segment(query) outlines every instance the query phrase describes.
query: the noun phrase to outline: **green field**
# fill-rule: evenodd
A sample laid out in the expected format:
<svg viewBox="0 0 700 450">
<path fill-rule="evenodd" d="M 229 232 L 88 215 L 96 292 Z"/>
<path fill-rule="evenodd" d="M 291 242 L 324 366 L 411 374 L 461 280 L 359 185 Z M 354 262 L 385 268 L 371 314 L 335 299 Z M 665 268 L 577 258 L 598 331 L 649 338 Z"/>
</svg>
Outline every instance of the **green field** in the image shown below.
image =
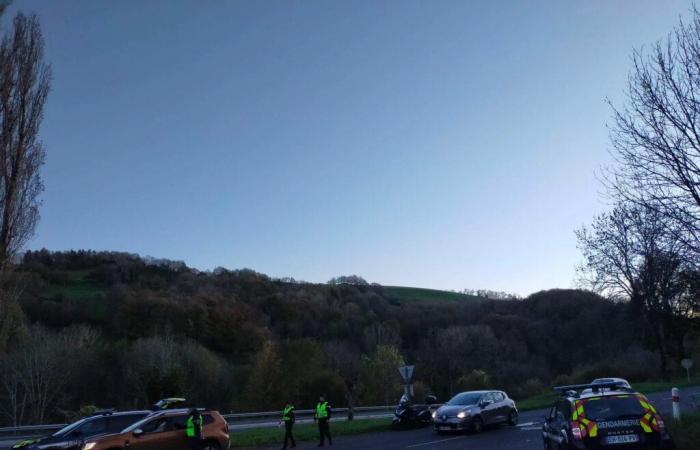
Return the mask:
<svg viewBox="0 0 700 450">
<path fill-rule="evenodd" d="M 413 287 L 389 286 L 384 286 L 383 290 L 386 297 L 392 299 L 404 301 L 462 301 L 481 302 L 487 300 L 482 297 L 474 296 L 455 292 Z"/>
<path fill-rule="evenodd" d="M 272 428 L 254 429 L 230 434 L 232 446 L 236 448 L 244 447 L 255 447 L 271 445 L 281 445 L 284 434 L 284 427 Z M 346 421 L 332 422 L 331 426 L 332 436 L 338 436 L 383 431 L 388 429 L 391 423 L 391 418 L 384 419 L 358 419 L 351 421 Z M 314 441 L 318 439 L 318 430 L 315 424 L 301 424 L 294 427 L 294 434 L 297 441 Z"/>
<path fill-rule="evenodd" d="M 58 283 L 50 283 L 44 293 L 47 297 L 54 297 L 58 296 L 72 300 L 82 300 L 95 298 L 106 293 L 107 289 L 95 283 L 88 278 L 90 271 L 86 270 L 76 270 L 72 271 L 64 271 L 66 277 L 65 281 Z"/>
</svg>

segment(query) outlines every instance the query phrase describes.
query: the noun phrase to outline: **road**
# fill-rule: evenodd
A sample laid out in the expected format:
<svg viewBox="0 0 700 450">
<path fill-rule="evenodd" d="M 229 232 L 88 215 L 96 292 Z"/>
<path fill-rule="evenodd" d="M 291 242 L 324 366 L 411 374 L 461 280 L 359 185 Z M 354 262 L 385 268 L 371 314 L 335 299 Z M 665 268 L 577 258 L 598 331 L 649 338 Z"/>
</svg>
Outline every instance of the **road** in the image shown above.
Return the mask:
<svg viewBox="0 0 700 450">
<path fill-rule="evenodd" d="M 542 420 L 546 410 L 526 411 L 520 414 L 519 426 L 515 427 L 503 426 L 486 430 L 481 434 L 477 435 L 459 434 L 436 434 L 429 428 L 406 431 L 389 431 L 355 436 L 337 437 L 332 448 L 336 450 L 414 450 L 537 450 L 541 450 L 542 446 L 541 430 Z M 664 416 L 667 421 L 671 420 L 671 407 L 670 392 L 660 392 L 648 395 L 651 401 Z M 686 412 L 690 410 L 690 394 L 700 394 L 700 387 L 681 389 L 681 398 L 685 400 L 681 404 L 681 411 Z M 0 441 L 0 450 L 7 450 L 13 442 L 7 441 Z M 298 448 L 315 448 L 316 443 L 299 443 Z M 274 446 L 269 449 L 276 449 L 280 446 Z M 235 433 L 233 439 L 235 445 Z"/>
<path fill-rule="evenodd" d="M 541 450 L 543 446 L 541 432 L 543 417 L 547 410 L 521 412 L 518 427 L 502 426 L 486 430 L 479 435 L 459 434 L 435 434 L 431 428 L 426 428 L 408 431 L 389 431 L 356 436 L 336 437 L 332 450 L 480 450 Z M 660 392 L 647 395 L 667 421 L 672 421 L 670 392 Z M 682 413 L 690 410 L 690 394 L 700 394 L 700 387 L 681 389 L 681 399 L 688 399 L 680 405 Z M 317 442 L 298 444 L 297 449 L 316 448 Z M 278 445 L 268 449 L 278 449 Z"/>
</svg>

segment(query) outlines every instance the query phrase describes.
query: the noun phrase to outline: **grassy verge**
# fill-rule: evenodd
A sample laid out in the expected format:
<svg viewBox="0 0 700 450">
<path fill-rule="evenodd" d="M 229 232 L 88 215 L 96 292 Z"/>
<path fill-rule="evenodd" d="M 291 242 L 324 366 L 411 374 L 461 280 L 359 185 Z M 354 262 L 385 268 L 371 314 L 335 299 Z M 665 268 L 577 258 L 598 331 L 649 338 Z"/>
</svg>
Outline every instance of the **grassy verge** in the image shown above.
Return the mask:
<svg viewBox="0 0 700 450">
<path fill-rule="evenodd" d="M 272 428 L 253 429 L 240 432 L 231 433 L 231 443 L 235 448 L 244 447 L 251 447 L 269 445 L 281 445 L 284 434 L 284 427 Z M 331 432 L 333 436 L 349 435 L 381 431 L 386 430 L 392 422 L 390 418 L 383 419 L 358 419 L 351 421 L 345 421 L 331 422 Z M 294 427 L 294 434 L 297 441 L 313 441 L 318 439 L 318 430 L 315 424 L 299 424 Z"/>
<path fill-rule="evenodd" d="M 682 420 L 679 424 L 671 420 L 666 421 L 676 445 L 677 450 L 696 450 L 700 441 L 700 413 L 682 415 Z"/>
</svg>

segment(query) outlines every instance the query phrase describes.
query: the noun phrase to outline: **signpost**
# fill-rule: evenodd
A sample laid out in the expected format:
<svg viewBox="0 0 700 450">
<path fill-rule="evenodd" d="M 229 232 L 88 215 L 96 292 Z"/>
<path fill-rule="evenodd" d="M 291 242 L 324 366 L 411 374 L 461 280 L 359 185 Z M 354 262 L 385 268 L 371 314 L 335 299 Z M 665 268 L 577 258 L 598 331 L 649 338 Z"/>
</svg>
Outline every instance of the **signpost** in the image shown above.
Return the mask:
<svg viewBox="0 0 700 450">
<path fill-rule="evenodd" d="M 693 361 L 692 360 L 688 358 L 684 358 L 681 362 L 681 366 L 686 369 L 688 382 L 690 382 L 690 369 L 693 365 Z"/>
<path fill-rule="evenodd" d="M 398 368 L 400 374 L 404 381 L 405 385 L 405 394 L 412 398 L 413 394 L 413 388 L 412 383 L 413 375 L 415 367 L 413 364 L 409 366 L 403 366 Z"/>
</svg>

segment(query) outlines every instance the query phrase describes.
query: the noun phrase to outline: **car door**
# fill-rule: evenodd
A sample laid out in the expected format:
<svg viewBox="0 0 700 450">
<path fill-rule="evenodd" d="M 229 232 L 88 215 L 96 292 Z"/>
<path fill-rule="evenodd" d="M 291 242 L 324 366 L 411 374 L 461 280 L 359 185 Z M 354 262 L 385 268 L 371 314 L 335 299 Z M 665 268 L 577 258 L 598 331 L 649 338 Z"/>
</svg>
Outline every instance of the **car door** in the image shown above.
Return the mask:
<svg viewBox="0 0 700 450">
<path fill-rule="evenodd" d="M 556 416 L 557 406 L 555 403 L 550 409 L 544 419 L 543 430 L 543 434 L 544 446 L 546 450 L 553 450 L 557 448 L 558 444 L 555 440 L 553 433 L 555 422 Z"/>
<path fill-rule="evenodd" d="M 130 442 L 130 448 L 134 450 L 180 450 L 184 448 L 178 437 L 181 431 L 174 428 L 170 417 L 160 416 L 154 418 L 141 426 L 141 434 L 134 434 L 133 438 Z"/>
<path fill-rule="evenodd" d="M 186 432 L 187 421 L 189 417 L 189 414 L 183 413 L 172 417 L 172 422 L 174 430 L 177 431 L 176 441 L 179 449 L 180 448 L 184 449 L 188 447 L 188 442 Z M 205 433 L 204 427 L 207 423 L 207 415 L 203 415 L 203 428 L 202 433 Z"/>
<path fill-rule="evenodd" d="M 569 402 L 565 399 L 560 399 L 553 409 L 553 416 L 550 417 L 549 425 L 550 448 L 555 449 L 562 449 L 568 442 L 567 427 L 568 429 L 568 418 L 570 414 Z"/>
<path fill-rule="evenodd" d="M 505 395 L 501 392 L 495 392 L 494 395 L 495 402 L 497 409 L 497 421 L 500 423 L 507 421 L 510 410 L 510 408 L 506 400 Z"/>
<path fill-rule="evenodd" d="M 490 392 L 483 395 L 480 401 L 481 409 L 481 416 L 485 424 L 493 424 L 497 422 L 498 418 L 498 407 L 493 393 Z"/>
</svg>

